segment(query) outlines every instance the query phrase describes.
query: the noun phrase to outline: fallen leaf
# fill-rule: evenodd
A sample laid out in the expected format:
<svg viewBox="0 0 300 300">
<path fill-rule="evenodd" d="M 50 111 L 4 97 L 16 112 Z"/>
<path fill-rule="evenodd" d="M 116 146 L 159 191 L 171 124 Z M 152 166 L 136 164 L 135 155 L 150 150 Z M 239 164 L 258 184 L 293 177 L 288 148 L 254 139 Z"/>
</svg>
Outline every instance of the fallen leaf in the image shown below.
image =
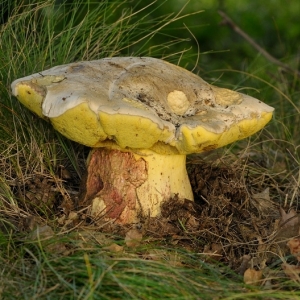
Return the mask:
<svg viewBox="0 0 300 300">
<path fill-rule="evenodd" d="M 115 243 L 113 243 L 110 245 L 102 248 L 102 249 L 110 251 L 116 253 L 122 252 L 124 249 L 124 247 L 119 245 Z"/>
<path fill-rule="evenodd" d="M 58 219 L 58 223 L 61 225 L 63 225 L 63 230 L 68 230 L 72 228 L 77 226 L 81 220 L 80 221 L 80 216 L 77 212 L 73 211 L 70 211 L 67 216 L 65 213 L 63 216 Z"/>
<path fill-rule="evenodd" d="M 203 254 L 208 258 L 206 259 L 211 259 L 217 261 L 221 260 L 223 256 L 222 254 L 223 252 L 223 248 L 221 244 L 213 243 L 210 245 L 205 245 L 204 247 Z"/>
<path fill-rule="evenodd" d="M 29 234 L 29 238 L 33 240 L 49 238 L 54 236 L 54 232 L 50 226 L 46 225 L 38 226 L 40 225 L 38 225 L 35 230 L 34 230 Z"/>
<path fill-rule="evenodd" d="M 25 218 L 24 217 L 22 224 L 22 229 L 28 231 L 32 231 L 37 228 L 37 226 L 41 225 L 42 222 L 38 217 L 34 216 L 29 216 Z"/>
<path fill-rule="evenodd" d="M 55 234 L 51 227 L 47 225 L 42 225 L 44 226 L 39 226 L 29 234 L 29 238 L 32 240 L 39 240 L 45 251 L 52 253 L 58 254 L 59 253 L 65 253 L 67 250 L 64 244 L 60 242 L 49 243 L 49 239 L 55 236 Z"/>
<path fill-rule="evenodd" d="M 244 276 L 244 283 L 246 284 L 257 285 L 261 284 L 262 278 L 263 273 L 262 270 L 256 270 L 252 268 L 249 268 L 245 271 Z"/>
<path fill-rule="evenodd" d="M 71 220 L 77 220 L 79 217 L 77 212 L 71 211 L 68 216 L 68 219 Z"/>
<path fill-rule="evenodd" d="M 288 248 L 289 246 L 290 252 L 293 256 L 297 258 L 298 261 L 300 261 L 300 239 L 299 237 L 295 237 L 291 239 L 290 239 L 287 244 Z"/>
<path fill-rule="evenodd" d="M 193 228 L 197 228 L 198 225 L 199 227 L 199 221 L 194 217 L 196 216 L 190 215 L 186 224 L 187 228 L 191 229 Z"/>
<path fill-rule="evenodd" d="M 65 214 L 63 215 L 57 219 L 57 221 L 59 225 L 64 225 L 66 221 L 66 215 Z"/>
<path fill-rule="evenodd" d="M 299 282 L 300 282 L 300 278 L 299 276 L 300 270 L 300 266 L 292 265 L 285 263 L 284 262 L 281 266 L 285 274 L 293 280 Z"/>
<path fill-rule="evenodd" d="M 291 209 L 287 214 L 282 207 L 281 209 L 280 207 L 280 212 L 281 218 L 279 224 L 280 227 L 281 225 L 281 228 L 286 228 L 293 227 L 299 225 L 299 217 L 294 209 Z"/>
<path fill-rule="evenodd" d="M 143 235 L 138 229 L 130 229 L 126 234 L 125 238 L 125 242 L 128 247 L 135 247 L 139 245 L 142 239 Z"/>
<path fill-rule="evenodd" d="M 258 211 L 260 213 L 263 215 L 273 215 L 275 211 L 275 209 L 274 202 L 271 200 L 269 192 L 269 187 L 260 193 L 252 194 L 252 196 L 250 200 L 252 204 Z"/>
<path fill-rule="evenodd" d="M 263 192 L 254 194 L 253 193 L 252 197 L 258 200 L 260 200 L 271 201 L 269 193 L 269 187 L 267 187 Z"/>
<path fill-rule="evenodd" d="M 286 246 L 286 240 L 290 240 L 289 239 L 299 235 L 299 230 L 300 226 L 299 217 L 295 210 L 291 209 L 287 214 L 282 207 L 281 209 L 280 207 L 280 213 L 281 217 L 278 223 L 278 227 L 276 237 L 276 241 L 280 243 L 283 243 L 285 245 L 280 245 L 281 248 Z"/>
</svg>

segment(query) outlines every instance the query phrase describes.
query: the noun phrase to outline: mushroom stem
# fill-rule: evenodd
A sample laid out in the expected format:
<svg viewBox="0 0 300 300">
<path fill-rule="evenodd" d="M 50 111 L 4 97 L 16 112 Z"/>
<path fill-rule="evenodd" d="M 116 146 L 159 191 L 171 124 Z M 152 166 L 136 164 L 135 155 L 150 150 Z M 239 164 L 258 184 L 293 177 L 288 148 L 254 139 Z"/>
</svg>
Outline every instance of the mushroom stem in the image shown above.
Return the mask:
<svg viewBox="0 0 300 300">
<path fill-rule="evenodd" d="M 88 162 L 88 172 L 85 187 L 86 190 L 83 201 L 92 200 L 91 211 L 92 216 L 102 216 L 106 219 L 112 219 L 121 224 L 127 224 L 137 222 L 142 218 L 159 216 L 161 209 L 161 204 L 176 194 L 179 198 L 193 200 L 193 195 L 186 169 L 186 155 L 161 155 L 149 150 L 127 151 L 116 149 L 96 148 L 91 151 Z"/>
</svg>

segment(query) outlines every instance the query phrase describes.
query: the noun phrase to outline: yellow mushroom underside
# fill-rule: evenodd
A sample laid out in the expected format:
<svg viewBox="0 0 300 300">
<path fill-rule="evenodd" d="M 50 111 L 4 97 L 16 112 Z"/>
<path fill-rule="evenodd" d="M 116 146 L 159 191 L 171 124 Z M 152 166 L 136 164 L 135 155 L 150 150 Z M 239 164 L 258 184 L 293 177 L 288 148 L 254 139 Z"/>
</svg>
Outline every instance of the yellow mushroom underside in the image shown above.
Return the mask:
<svg viewBox="0 0 300 300">
<path fill-rule="evenodd" d="M 176 153 L 181 154 L 199 153 L 205 151 L 218 148 L 249 136 L 253 134 L 269 122 L 272 117 L 272 112 L 264 113 L 254 119 L 249 119 L 241 120 L 234 124 L 223 132 L 219 133 L 212 132 L 205 128 L 200 126 L 194 128 L 184 125 L 181 128 L 181 132 L 177 139 L 172 138 L 172 133 L 165 128 L 161 129 L 152 120 L 139 116 L 116 114 L 111 114 L 100 112 L 98 116 L 90 110 L 87 103 L 83 103 L 67 111 L 63 115 L 51 119 L 51 122 L 57 130 L 70 139 L 94 148 L 99 147 L 109 146 L 113 147 L 114 144 L 124 149 L 149 149 L 162 154 L 172 154 Z M 170 144 L 170 147 L 162 148 L 161 143 Z"/>
<path fill-rule="evenodd" d="M 45 94 L 45 93 L 44 89 L 28 82 L 23 84 L 18 84 L 17 90 L 18 94 L 17 96 L 20 102 L 26 107 L 42 118 L 44 118 L 44 116 L 42 110 L 42 104 L 44 100 Z"/>
</svg>

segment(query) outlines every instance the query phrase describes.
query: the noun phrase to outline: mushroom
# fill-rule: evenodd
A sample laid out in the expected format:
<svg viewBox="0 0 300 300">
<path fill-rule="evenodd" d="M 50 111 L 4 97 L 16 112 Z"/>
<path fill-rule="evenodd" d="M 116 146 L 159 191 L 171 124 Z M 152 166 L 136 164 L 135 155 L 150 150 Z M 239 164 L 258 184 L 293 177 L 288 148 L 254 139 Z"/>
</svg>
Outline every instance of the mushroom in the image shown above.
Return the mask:
<svg viewBox="0 0 300 300">
<path fill-rule="evenodd" d="M 159 216 L 162 202 L 176 195 L 181 199 L 193 200 L 193 194 L 186 169 L 186 155 L 211 150 L 250 136 L 265 126 L 272 119 L 273 108 L 250 96 L 209 84 L 196 75 L 180 67 L 158 59 L 146 57 L 117 57 L 98 60 L 73 63 L 59 66 L 16 80 L 12 84 L 12 93 L 28 108 L 40 117 L 49 120 L 55 129 L 68 138 L 72 140 L 92 148 L 88 160 L 86 185 L 86 191 L 81 199 L 82 203 L 91 203 L 91 212 L 93 216 L 104 215 L 108 219 L 112 219 L 121 224 L 135 223 L 144 217 Z"/>
</svg>

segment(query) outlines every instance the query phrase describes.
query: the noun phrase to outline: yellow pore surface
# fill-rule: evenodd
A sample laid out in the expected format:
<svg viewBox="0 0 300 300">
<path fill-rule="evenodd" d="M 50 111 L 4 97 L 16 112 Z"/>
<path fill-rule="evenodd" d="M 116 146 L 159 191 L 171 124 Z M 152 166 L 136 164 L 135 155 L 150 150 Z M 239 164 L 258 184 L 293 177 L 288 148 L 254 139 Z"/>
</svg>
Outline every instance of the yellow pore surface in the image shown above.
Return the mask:
<svg viewBox="0 0 300 300">
<path fill-rule="evenodd" d="M 235 141 L 240 140 L 249 136 L 255 133 L 261 129 L 271 120 L 273 113 L 271 112 L 263 112 L 260 117 L 252 119 L 248 119 L 242 120 L 237 123 L 232 125 L 228 129 L 221 133 L 217 133 L 211 132 L 202 127 L 199 126 L 191 129 L 187 126 L 182 126 L 181 133 L 182 131 L 182 140 L 178 143 L 177 147 L 180 153 L 198 153 L 222 147 Z"/>
<path fill-rule="evenodd" d="M 36 86 L 29 83 L 27 84 L 18 84 L 17 89 L 17 97 L 20 102 L 26 107 L 30 110 L 32 111 L 39 116 L 39 117 L 44 118 L 42 111 L 42 105 L 44 98 L 43 92 L 42 94 L 41 92 L 41 88 Z M 37 88 L 39 89 L 37 92 Z"/>
<path fill-rule="evenodd" d="M 175 132 L 167 128 L 160 128 L 156 123 L 149 119 L 141 116 L 120 114 L 110 114 L 103 112 L 96 113 L 91 110 L 87 102 L 84 102 L 71 109 L 68 110 L 63 114 L 50 120 L 56 130 L 72 140 L 90 147 L 103 147 L 103 146 L 138 149 L 151 149 L 157 153 L 166 154 L 184 154 L 197 153 L 221 147 L 236 141 L 248 137 L 261 129 L 272 119 L 272 112 L 264 112 L 252 119 L 245 119 L 231 125 L 228 129 L 223 132 L 219 133 L 212 132 L 201 126 L 197 126 L 192 128 L 186 125 L 181 125 L 180 132 L 175 138 Z M 37 85 L 29 83 L 17 85 L 17 96 L 20 102 L 39 116 L 44 118 L 42 111 L 42 104 L 44 97 L 44 90 Z"/>
<path fill-rule="evenodd" d="M 85 145 L 92 147 L 98 147 L 107 146 L 109 141 L 111 141 L 121 148 L 137 148 L 146 149 L 150 148 L 158 141 L 164 141 L 172 136 L 172 132 L 168 131 L 167 128 L 161 129 L 152 120 L 139 116 L 115 114 L 108 114 L 100 111 L 98 116 L 90 109 L 87 103 L 83 103 L 67 111 L 58 117 L 51 118 L 51 122 L 57 130 L 70 139 Z"/>
<path fill-rule="evenodd" d="M 162 129 L 155 123 L 149 119 L 138 116 L 114 114 L 115 115 L 100 112 L 98 117 L 94 112 L 90 110 L 87 103 L 83 103 L 69 110 L 62 115 L 51 119 L 53 126 L 64 135 L 70 139 L 90 147 L 117 146 L 121 148 L 144 149 L 151 149 L 156 152 L 164 154 L 172 154 L 177 153 L 184 154 L 197 153 L 221 147 L 236 141 L 247 137 L 253 134 L 262 128 L 269 122 L 272 117 L 272 112 L 262 114 L 259 118 L 243 120 L 233 125 L 225 131 L 221 133 L 217 133 L 211 132 L 200 126 L 193 128 L 183 125 L 181 128 L 181 133 L 176 140 L 173 133 L 166 128 Z"/>
</svg>

